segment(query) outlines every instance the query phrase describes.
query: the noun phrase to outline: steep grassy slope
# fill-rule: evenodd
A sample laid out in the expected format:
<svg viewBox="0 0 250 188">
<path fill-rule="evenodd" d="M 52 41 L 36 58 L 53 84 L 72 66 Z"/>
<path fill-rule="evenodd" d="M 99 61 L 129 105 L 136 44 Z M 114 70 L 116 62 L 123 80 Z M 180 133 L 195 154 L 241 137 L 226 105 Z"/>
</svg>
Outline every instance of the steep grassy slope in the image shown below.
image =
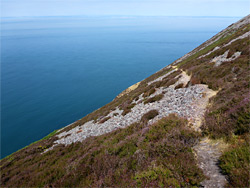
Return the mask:
<svg viewBox="0 0 250 188">
<path fill-rule="evenodd" d="M 235 41 L 227 45 L 232 40 L 249 32 L 250 28 L 250 24 L 248 23 L 225 37 L 220 39 L 217 43 L 221 48 L 201 58 L 195 58 L 198 56 L 191 56 L 187 62 L 180 65 L 180 67 L 187 71 L 192 77 L 191 82 L 196 83 L 203 83 L 209 85 L 209 87 L 215 90 L 219 90 L 216 96 L 210 100 L 211 105 L 208 108 L 202 128 L 203 133 L 208 135 L 213 138 L 223 138 L 230 144 L 229 148 L 222 156 L 220 162 L 220 166 L 225 174 L 228 174 L 229 180 L 228 186 L 237 187 L 245 187 L 249 186 L 249 177 L 250 165 L 249 138 L 250 114 L 250 104 L 249 100 L 250 94 L 249 86 L 250 80 L 249 62 L 250 48 L 250 43 L 249 36 Z M 216 62 L 210 61 L 213 59 L 223 54 L 228 51 L 227 59 L 237 52 L 241 52 L 241 55 L 237 58 L 233 60 L 224 62 L 219 66 L 215 66 Z M 203 50 L 211 49 L 209 45 Z"/>
<path fill-rule="evenodd" d="M 124 186 L 131 187 L 140 186 L 187 187 L 198 186 L 205 178 L 197 163 L 193 148 L 204 135 L 214 139 L 222 139 L 230 146 L 224 151 L 219 164 L 224 173 L 228 175 L 228 186 L 235 187 L 249 187 L 249 127 L 250 121 L 249 90 L 249 65 L 250 43 L 249 39 L 250 27 L 248 16 L 224 30 L 188 54 L 143 81 L 136 87 L 116 98 L 110 103 L 74 123 L 39 141 L 7 157 L 0 162 L 1 174 L 1 186 L 28 187 L 46 186 L 51 187 L 83 187 L 110 186 L 119 187 Z M 207 107 L 208 93 L 215 92 L 215 96 L 211 98 Z"/>
<path fill-rule="evenodd" d="M 197 185 L 203 178 L 201 171 L 196 165 L 195 159 L 192 153 L 191 147 L 195 142 L 198 135 L 185 126 L 187 122 L 184 120 L 172 115 L 149 127 L 146 126 L 146 121 L 134 124 L 124 129 L 122 129 L 97 137 L 91 137 L 80 143 L 75 143 L 67 147 L 61 146 L 43 155 L 40 154 L 39 145 L 32 147 L 33 151 L 26 150 L 27 153 L 21 151 L 19 155 L 14 154 L 12 159 L 6 159 L 3 169 L 2 179 L 2 183 L 12 186 L 29 186 L 27 187 L 40 186 L 72 187 L 79 186 L 136 186 L 140 185 L 147 186 L 158 186 L 165 185 L 176 187 L 183 185 Z"/>
</svg>

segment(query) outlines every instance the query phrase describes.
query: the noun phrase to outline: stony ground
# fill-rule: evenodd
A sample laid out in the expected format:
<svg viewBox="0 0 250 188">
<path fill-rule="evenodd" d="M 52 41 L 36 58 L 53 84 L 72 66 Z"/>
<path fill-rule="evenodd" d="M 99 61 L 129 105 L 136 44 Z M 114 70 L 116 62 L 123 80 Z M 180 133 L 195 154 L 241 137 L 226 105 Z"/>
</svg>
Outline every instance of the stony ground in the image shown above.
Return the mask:
<svg viewBox="0 0 250 188">
<path fill-rule="evenodd" d="M 200 104 L 204 100 L 208 101 L 204 94 L 209 91 L 206 85 L 199 84 L 185 88 L 174 89 L 176 85 L 180 83 L 187 84 L 190 78 L 185 72 L 182 72 L 180 77 L 178 81 L 174 84 L 166 88 L 161 87 L 153 94 L 150 97 L 160 94 L 164 94 L 164 97 L 159 101 L 151 103 L 144 104 L 142 94 L 137 101 L 132 101 L 137 104 L 132 108 L 131 112 L 123 116 L 122 114 L 123 110 L 116 109 L 106 116 L 111 118 L 103 123 L 95 123 L 94 121 L 90 121 L 80 126 L 74 128 L 67 132 L 63 132 L 58 135 L 58 140 L 56 141 L 54 146 L 59 144 L 63 144 L 68 145 L 75 142 L 82 141 L 88 137 L 101 135 L 112 131 L 118 128 L 123 128 L 132 124 L 140 120 L 143 115 L 147 112 L 154 109 L 158 110 L 159 115 L 157 116 L 149 122 L 150 124 L 172 113 L 179 115 L 180 117 L 184 117 L 190 120 L 193 124 L 202 117 L 205 112 L 205 106 L 197 105 L 193 104 Z"/>
<path fill-rule="evenodd" d="M 217 164 L 219 159 L 221 155 L 220 146 L 219 148 L 220 143 L 217 142 L 213 143 L 209 139 L 205 138 L 198 144 L 194 147 L 195 152 L 196 152 L 198 164 L 207 178 L 206 180 L 201 183 L 202 186 L 206 188 L 223 188 L 227 181 L 225 176 L 223 175 L 222 174 Z"/>
<path fill-rule="evenodd" d="M 97 118 L 93 114 L 85 119 L 77 122 L 77 125 L 81 122 L 87 122 L 76 127 L 76 124 L 69 125 L 57 131 L 57 134 L 42 140 L 6 158 L 1 165 L 5 172 L 2 176 L 4 186 L 12 183 L 22 185 L 28 184 L 32 181 L 37 185 L 40 181 L 34 178 L 30 179 L 30 175 L 36 174 L 36 178 L 42 181 L 47 178 L 46 186 L 53 187 L 52 182 L 60 183 L 64 181 L 65 185 L 73 184 L 91 171 L 96 168 L 91 178 L 86 180 L 87 184 L 100 178 L 106 178 L 105 174 L 109 174 L 110 164 L 116 159 L 118 160 L 114 163 L 114 172 L 124 173 L 123 166 L 119 167 L 117 172 L 116 166 L 128 163 L 122 162 L 119 154 L 106 155 L 106 145 L 95 148 L 95 143 L 105 140 L 107 144 L 113 143 L 113 135 L 107 139 L 106 135 L 97 139 L 89 139 L 85 143 L 70 144 L 83 141 L 87 138 L 93 136 L 97 136 L 127 127 L 133 123 L 140 121 L 140 127 L 144 122 L 140 120 L 146 113 L 152 110 L 158 111 L 158 115 L 146 123 L 152 124 L 158 120 L 173 113 L 180 117 L 188 118 L 189 124 L 186 126 L 192 127 L 194 132 L 201 132 L 200 126 L 204 121 L 204 115 L 207 108 L 211 113 L 216 112 L 215 106 L 219 106 L 222 102 L 223 109 L 228 104 L 223 101 L 234 101 L 233 95 L 237 87 L 226 90 L 228 86 L 232 83 L 231 78 L 220 76 L 218 82 L 223 80 L 229 79 L 215 87 L 212 82 L 218 83 L 216 74 L 224 74 L 223 70 L 229 69 L 225 73 L 229 72 L 233 80 L 241 79 L 240 74 L 244 75 L 248 73 L 240 67 L 237 74 L 237 66 L 241 63 L 247 62 L 245 45 L 240 53 L 241 44 L 244 46 L 247 42 L 246 37 L 250 37 L 250 31 L 246 31 L 246 27 L 242 28 L 241 32 L 237 32 L 237 28 L 241 27 L 250 20 L 250 15 L 244 19 L 232 25 L 186 55 L 161 70 L 156 74 L 140 83 L 133 85 L 123 92 L 119 96 L 129 94 L 121 100 L 116 101 L 102 111 L 97 113 L 100 116 L 109 111 L 109 114 L 94 121 L 86 121 L 86 119 Z M 187 169 L 187 178 L 182 178 L 189 183 L 194 184 L 191 178 L 200 176 L 196 183 L 198 184 L 202 177 L 198 166 L 202 169 L 206 179 L 201 183 L 201 187 L 225 187 L 226 184 L 234 185 L 235 182 L 242 187 L 248 184 L 247 171 L 247 159 L 248 153 L 244 151 L 247 146 L 243 145 L 247 140 L 243 137 L 235 137 L 236 144 L 226 144 L 222 141 L 203 138 L 192 148 L 193 154 L 182 153 L 183 149 L 174 143 L 178 141 L 175 136 L 183 137 L 182 130 L 193 133 L 191 128 L 180 129 L 176 128 L 171 135 L 171 139 L 165 139 L 168 137 L 163 136 L 162 140 L 158 140 L 159 144 L 166 141 L 166 149 L 168 149 L 168 142 L 173 142 L 175 147 L 172 152 L 176 157 L 176 152 L 181 154 L 181 157 L 176 161 L 178 170 L 174 170 L 182 173 L 176 173 L 179 178 L 182 174 Z M 125 154 L 129 154 L 126 147 L 130 147 L 130 139 L 126 133 L 128 139 L 126 143 L 118 138 L 120 144 L 115 144 L 113 148 L 108 147 L 108 149 L 112 149 L 111 153 L 116 153 L 116 150 L 122 148 Z M 229 110 L 233 111 L 242 106 L 245 101 L 244 96 L 247 92 L 238 92 L 243 95 L 240 99 L 244 99 L 239 103 L 235 103 Z M 217 91 L 209 89 L 207 85 L 193 83 L 205 83 L 209 84 L 211 88 L 215 88 L 221 91 L 214 100 L 214 104 L 209 104 L 209 99 L 217 94 Z M 128 156 L 123 160 L 130 164 L 132 157 L 141 157 L 137 154 L 145 155 L 139 149 L 135 151 L 135 156 Z M 145 179 L 144 175 L 151 175 L 155 163 L 150 162 L 153 166 L 148 166 L 150 171 L 143 171 L 138 174 Z M 219 158 L 221 167 L 228 175 L 228 182 L 226 177 L 222 174 L 218 165 Z M 229 46 L 233 41 L 244 39 L 231 47 L 224 50 L 222 48 Z M 229 173 L 225 171 L 228 165 L 237 164 Z M 224 122 L 219 124 L 227 127 L 230 120 L 223 118 Z M 158 101 L 153 102 L 147 99 L 158 95 Z M 159 155 L 154 149 L 155 145 L 152 144 L 151 154 Z M 64 148 L 62 147 L 53 148 L 59 144 L 73 146 Z M 195 167 L 196 171 L 190 176 L 189 168 Z M 40 155 L 41 152 L 45 152 L 54 148 L 54 152 Z M 173 83 L 175 79 L 175 84 L 165 87 L 158 87 L 165 84 Z M 184 135 L 184 139 L 179 140 L 181 147 L 183 142 L 188 142 Z M 136 94 L 145 90 L 145 95 L 135 96 Z M 104 151 L 100 156 L 96 157 L 96 151 Z M 243 89 L 246 80 L 243 80 L 239 88 Z M 227 156 L 232 155 L 237 157 L 231 161 L 231 156 L 228 161 Z M 228 152 L 229 146 L 238 150 Z M 243 59 L 241 61 L 229 62 L 234 60 L 239 57 Z M 96 166 L 92 168 L 92 158 L 96 162 Z M 68 162 L 70 167 L 66 169 L 66 176 L 64 167 Z M 137 147 L 133 140 L 132 144 L 132 150 Z M 165 169 L 158 168 L 160 173 L 165 173 Z M 120 104 L 120 107 L 114 108 L 114 104 Z M 172 161 L 168 161 L 171 165 L 169 166 L 172 171 Z M 236 37 L 232 38 L 230 35 L 236 33 Z M 133 102 L 130 101 L 131 98 L 137 98 Z M 226 36 L 226 40 L 218 41 Z M 124 116 L 124 108 L 128 113 Z M 117 133 L 125 132 L 128 130 L 122 130 Z M 120 135 L 116 134 L 115 141 Z M 139 87 L 135 92 L 131 90 Z M 210 56 L 203 59 L 197 60 L 206 56 Z M 52 147 L 45 149 L 53 143 Z M 184 69 L 178 71 L 178 67 Z M 205 76 L 205 82 L 201 77 Z M 187 167 L 184 161 L 188 161 Z M 148 79 L 151 82 L 145 83 Z M 206 122 L 211 126 L 207 120 L 206 115 Z M 215 47 L 220 42 L 221 45 Z M 171 74 L 170 78 L 165 78 Z M 174 79 L 172 75 L 177 75 Z M 143 84 L 142 89 L 139 84 Z M 151 92 L 156 92 L 149 96 Z M 193 160 L 194 155 L 197 160 Z M 191 158 L 192 165 L 189 164 Z M 226 166 L 222 166 L 223 161 Z M 82 170 L 87 170 L 81 174 Z M 183 70 L 188 71 L 189 75 Z M 164 75 L 161 74 L 170 71 Z M 154 83 L 158 81 L 164 81 L 162 82 Z M 182 124 L 183 128 L 186 122 Z M 161 162 L 165 160 L 160 158 Z M 213 44 L 216 40 L 218 43 Z M 171 184 L 176 182 L 170 181 Z M 153 83 L 153 87 L 149 86 Z M 105 170 L 102 169 L 106 165 Z M 187 134 L 189 136 L 194 134 Z M 215 51 L 217 52 L 212 56 Z M 180 131 L 180 133 L 174 133 Z"/>
<path fill-rule="evenodd" d="M 143 94 L 140 95 L 138 101 L 133 101 L 136 105 L 132 108 L 131 112 L 123 116 L 122 113 L 124 111 L 117 108 L 108 114 L 109 119 L 103 123 L 97 123 L 93 121 L 86 122 L 85 124 L 76 127 L 68 131 L 63 132 L 57 135 L 58 139 L 51 148 L 48 149 L 44 152 L 51 150 L 55 146 L 59 144 L 69 145 L 69 144 L 82 141 L 88 137 L 101 135 L 113 131 L 118 128 L 123 128 L 139 121 L 144 114 L 149 111 L 154 109 L 158 111 L 160 115 L 149 121 L 149 125 L 164 117 L 172 113 L 174 113 L 181 117 L 187 118 L 189 121 L 192 128 L 196 131 L 200 131 L 200 126 L 207 106 L 210 98 L 218 93 L 208 88 L 208 86 L 203 84 L 197 84 L 192 86 L 176 89 L 174 87 L 181 83 L 186 86 L 190 80 L 190 76 L 187 75 L 186 72 L 182 71 L 177 82 L 169 87 L 162 87 L 157 89 L 155 93 L 150 96 L 151 97 L 161 94 L 165 95 L 160 101 L 144 104 L 143 101 Z M 217 147 L 206 142 L 204 140 L 194 147 L 197 157 L 198 164 L 208 178 L 209 179 L 202 182 L 202 185 L 209 188 L 212 187 L 223 187 L 226 181 L 225 177 L 221 174 L 217 165 L 216 164 L 219 158 L 220 154 Z M 151 84 L 154 82 L 159 81 L 177 70 L 177 67 L 173 66 L 173 70 L 166 74 L 147 84 Z"/>
<path fill-rule="evenodd" d="M 76 127 L 68 131 L 63 132 L 56 136 L 58 137 L 53 146 L 45 151 L 46 152 L 52 149 L 59 144 L 69 145 L 70 143 L 81 142 L 88 137 L 101 135 L 115 130 L 115 129 L 127 127 L 133 123 L 138 122 L 145 113 L 151 110 L 156 110 L 160 113 L 155 118 L 149 121 L 149 125 L 164 117 L 172 113 L 174 113 L 181 117 L 187 118 L 189 121 L 192 128 L 196 131 L 200 131 L 200 126 L 210 97 L 214 96 L 217 92 L 209 89 L 207 85 L 201 84 L 197 84 L 192 86 L 186 87 L 191 78 L 181 69 L 182 73 L 176 77 L 179 77 L 178 81 L 174 84 L 167 87 L 161 87 L 157 89 L 155 93 L 150 96 L 151 97 L 161 94 L 165 95 L 160 101 L 144 104 L 143 101 L 143 94 L 140 95 L 138 101 L 133 101 L 136 105 L 131 110 L 131 112 L 123 116 L 122 113 L 124 111 L 117 108 L 108 114 L 109 119 L 103 123 L 97 123 L 93 121 L 86 122 L 85 124 Z M 203 187 L 223 187 L 226 181 L 225 177 L 221 174 L 217 165 L 216 165 L 219 158 L 220 154 L 216 146 L 209 144 L 209 142 L 202 141 L 194 147 L 197 157 L 198 164 L 208 178 L 208 179 L 202 182 Z M 147 84 L 152 84 L 153 82 L 158 81 L 176 71 L 178 67 L 172 66 L 173 70 L 159 78 Z M 181 83 L 184 85 L 184 88 L 175 89 L 174 87 Z"/>
<path fill-rule="evenodd" d="M 215 57 L 210 61 L 215 63 L 214 67 L 215 66 L 216 67 L 220 66 L 223 62 L 229 62 L 234 60 L 240 56 L 241 54 L 241 52 L 235 52 L 230 58 L 226 58 L 228 57 L 229 50 L 228 49 L 225 53 L 219 56 Z"/>
<path fill-rule="evenodd" d="M 181 70 L 181 74 L 176 76 L 179 78 L 176 83 L 167 87 L 163 87 L 157 88 L 155 93 L 150 96 L 150 98 L 163 93 L 163 97 L 161 100 L 151 103 L 144 104 L 143 94 L 140 95 L 138 100 L 133 102 L 135 105 L 127 115 L 122 115 L 123 110 L 117 108 L 106 116 L 107 120 L 103 123 L 91 121 L 87 122 L 68 131 L 65 131 L 57 135 L 58 139 L 55 141 L 53 146 L 45 151 L 51 150 L 55 146 L 59 144 L 69 145 L 69 144 L 82 141 L 91 136 L 98 136 L 115 130 L 115 129 L 127 127 L 133 123 L 140 121 L 140 120 L 144 114 L 151 110 L 157 110 L 159 114 L 153 119 L 149 121 L 149 125 L 164 117 L 172 113 L 185 118 L 189 119 L 189 125 L 196 131 L 200 131 L 200 127 L 203 120 L 204 114 L 210 98 L 214 96 L 218 92 L 209 89 L 207 85 L 201 84 L 197 84 L 192 86 L 188 86 L 191 77 Z M 209 188 L 212 187 L 223 187 L 227 181 L 225 177 L 221 174 L 217 164 L 219 158 L 221 154 L 217 144 L 212 144 L 208 139 L 204 139 L 194 147 L 194 151 L 196 152 L 198 164 L 208 179 L 202 182 L 202 186 Z M 228 57 L 229 50 L 223 54 L 213 58 L 211 62 L 215 62 L 215 66 L 219 66 L 221 63 L 234 60 L 240 56 L 241 52 L 236 52 L 230 57 Z M 169 65 L 167 68 L 173 68 L 168 73 L 148 83 L 148 85 L 161 80 L 172 73 L 178 70 L 178 67 Z M 211 43 L 209 40 L 207 45 L 188 54 L 175 62 L 174 65 L 196 52 L 201 50 Z M 238 40 L 249 36 L 249 31 L 243 35 L 233 40 Z M 221 47 L 217 47 L 201 57 L 206 56 L 221 48 Z M 183 84 L 183 88 L 175 89 L 176 85 Z M 222 47 L 226 46 L 233 42 L 232 40 L 231 42 L 223 46 Z M 213 42 L 219 39 L 217 38 L 211 40 L 214 41 Z M 137 82 L 136 88 L 139 84 Z M 124 90 L 128 92 L 130 90 Z"/>
<path fill-rule="evenodd" d="M 232 40 L 228 43 L 224 45 L 219 47 L 219 46 L 216 47 L 211 51 L 206 54 L 203 55 L 198 58 L 199 59 L 205 57 L 209 55 L 217 50 L 218 50 L 227 46 L 228 46 L 234 42 L 241 39 L 249 37 L 248 38 L 250 37 L 250 31 L 248 32 L 247 32 L 240 36 Z"/>
<path fill-rule="evenodd" d="M 222 38 L 226 36 L 230 33 L 237 30 L 241 27 L 249 23 L 250 15 L 248 15 L 248 16 L 239 21 L 238 22 L 231 25 L 227 28 L 223 30 L 215 36 L 210 39 L 197 48 L 190 52 L 185 55 L 177 60 L 173 63 L 175 65 L 181 62 L 191 56 L 200 51 L 204 49 L 208 46 L 212 44 Z M 227 44 L 226 44 L 223 46 L 216 47 L 215 46 L 214 51 L 207 52 L 209 53 L 202 56 L 199 58 L 204 57 L 221 48 L 228 46 L 232 43 L 236 41 L 250 36 L 250 31 L 249 31 L 247 32 L 241 36 L 238 37 L 234 39 Z"/>
</svg>

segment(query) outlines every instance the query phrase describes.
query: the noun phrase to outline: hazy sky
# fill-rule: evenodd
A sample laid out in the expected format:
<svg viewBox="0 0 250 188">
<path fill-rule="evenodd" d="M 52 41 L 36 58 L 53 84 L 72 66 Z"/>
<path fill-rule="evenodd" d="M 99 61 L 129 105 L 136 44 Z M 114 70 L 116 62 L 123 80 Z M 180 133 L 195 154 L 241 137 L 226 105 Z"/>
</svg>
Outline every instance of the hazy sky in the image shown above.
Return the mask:
<svg viewBox="0 0 250 188">
<path fill-rule="evenodd" d="M 249 14 L 250 6 L 250 0 L 1 0 L 1 13 L 2 17 L 38 16 L 63 16 L 86 15 L 92 16 L 105 15 L 127 15 L 150 16 L 237 16 L 242 17 Z"/>
</svg>

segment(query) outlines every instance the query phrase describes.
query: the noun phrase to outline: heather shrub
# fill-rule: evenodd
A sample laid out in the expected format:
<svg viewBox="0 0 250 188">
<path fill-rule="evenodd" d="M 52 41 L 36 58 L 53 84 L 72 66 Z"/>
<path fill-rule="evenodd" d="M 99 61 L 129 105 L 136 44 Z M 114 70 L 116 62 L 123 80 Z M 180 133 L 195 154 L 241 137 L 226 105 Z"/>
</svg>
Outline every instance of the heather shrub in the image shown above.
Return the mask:
<svg viewBox="0 0 250 188">
<path fill-rule="evenodd" d="M 198 79 L 194 77 L 191 77 L 190 81 L 191 85 L 201 84 L 201 81 Z"/>
<path fill-rule="evenodd" d="M 180 186 L 184 187 L 199 186 L 199 184 L 204 178 L 201 171 L 196 165 L 196 161 L 191 149 L 191 147 L 195 144 L 194 140 L 198 139 L 198 135 L 192 131 L 186 128 L 187 121 L 176 116 L 171 115 L 160 121 L 148 126 L 146 131 L 143 122 L 139 123 L 135 123 L 123 129 L 119 129 L 110 133 L 95 137 L 89 137 L 81 143 L 77 142 L 67 146 L 59 145 L 52 150 L 42 155 L 39 146 L 49 144 L 47 139 L 22 150 L 5 159 L 1 160 L 0 164 L 1 176 L 1 186 L 4 187 L 93 187 L 135 187 L 139 186 L 144 187 L 157 187 L 161 186 L 176 187 Z"/>
<path fill-rule="evenodd" d="M 220 158 L 220 160 L 219 165 L 223 172 L 224 173 L 229 176 L 229 182 L 228 187 L 249 187 L 250 183 L 249 181 L 250 163 L 250 157 L 249 159 L 250 153 L 249 144 L 249 140 L 242 143 L 237 143 L 232 147 L 231 147 L 225 152 L 223 154 Z"/>
<path fill-rule="evenodd" d="M 144 103 L 144 104 L 151 103 L 161 100 L 164 96 L 163 94 L 158 94 L 160 95 L 155 95 L 155 96 L 145 100 Z"/>
<path fill-rule="evenodd" d="M 112 117 L 107 116 L 109 117 L 106 117 L 100 120 L 99 123 L 100 124 L 104 123 L 105 122 L 111 118 Z"/>
<path fill-rule="evenodd" d="M 123 116 L 127 114 L 128 113 L 130 113 L 132 108 L 137 104 L 133 103 L 132 104 L 128 104 L 123 107 L 123 111 L 122 114 Z"/>
<path fill-rule="evenodd" d="M 178 80 L 178 78 L 174 78 L 169 80 L 168 80 L 165 82 L 164 82 L 163 86 L 165 87 L 169 87 L 171 85 L 175 84 Z"/>
<path fill-rule="evenodd" d="M 178 80 L 179 79 L 178 75 L 182 73 L 180 72 L 182 71 L 178 70 L 165 77 L 162 80 L 158 81 L 157 81 L 151 84 L 150 86 L 155 88 L 164 87 L 169 87 L 171 85 L 175 84 Z"/>
<path fill-rule="evenodd" d="M 156 89 L 155 91 L 155 88 L 153 88 L 143 94 L 143 96 L 144 98 L 149 96 L 154 93 L 155 93 Z"/>
<path fill-rule="evenodd" d="M 135 123 L 123 129 L 118 129 L 110 133 L 95 137 L 90 137 L 81 142 L 74 143 L 67 146 L 60 145 L 41 155 L 44 149 L 51 147 L 56 139 L 55 135 L 68 130 L 92 120 L 96 121 L 106 116 L 118 106 L 122 110 L 124 115 L 132 110 L 133 106 L 132 101 L 142 94 L 152 95 L 155 90 L 151 88 L 167 87 L 175 83 L 178 79 L 179 70 L 162 79 L 148 86 L 149 82 L 169 72 L 173 68 L 164 68 L 140 83 L 139 87 L 127 94 L 115 99 L 106 105 L 60 131 L 54 133 L 49 137 L 20 150 L 0 161 L 1 178 L 0 187 L 199 187 L 201 182 L 204 178 L 201 169 L 197 167 L 197 162 L 192 150 L 200 135 L 187 127 L 187 121 L 174 115 L 166 117 L 151 125 L 144 123 L 157 116 L 159 112 L 145 115 L 140 122 Z M 201 132 L 213 138 L 224 138 L 231 146 L 220 158 L 220 167 L 229 178 L 229 186 L 236 187 L 249 187 L 249 147 L 247 138 L 249 135 L 249 39 L 245 38 L 234 42 L 229 46 L 220 49 L 203 58 L 197 59 L 216 47 L 224 44 L 250 30 L 248 25 L 208 46 L 176 65 L 192 76 L 190 84 L 207 84 L 211 89 L 219 91 L 217 95 L 211 99 L 207 110 Z M 223 54 L 227 49 L 231 52 L 241 51 L 242 55 L 233 62 L 226 62 L 217 67 L 210 62 L 213 57 Z M 147 99 L 146 103 L 160 101 L 164 95 L 160 95 Z M 236 144 L 231 140 L 238 139 Z"/>
<path fill-rule="evenodd" d="M 162 166 L 153 166 L 148 169 L 137 174 L 136 175 L 134 178 L 136 181 L 138 186 L 143 186 L 141 185 L 147 186 L 166 187 L 172 187 L 172 186 L 176 187 L 180 187 L 179 181 L 175 179 L 172 174 L 171 171 L 166 168 L 165 168 Z M 158 182 L 154 181 L 157 180 L 158 180 Z"/>
<path fill-rule="evenodd" d="M 228 58 L 230 58 L 235 52 L 236 51 L 230 50 L 229 51 L 227 57 Z"/>
<path fill-rule="evenodd" d="M 123 110 L 122 115 L 124 116 L 129 113 L 132 112 L 130 111 L 132 110 L 127 108 Z"/>
<path fill-rule="evenodd" d="M 157 110 L 150 110 L 150 111 L 144 114 L 141 119 L 142 122 L 147 122 L 151 119 L 152 119 L 158 115 L 159 114 Z"/>
<path fill-rule="evenodd" d="M 176 84 L 175 89 L 183 88 L 185 86 L 183 85 L 185 84 L 181 83 L 177 85 Z"/>
<path fill-rule="evenodd" d="M 220 166 L 223 170 L 223 172 L 229 176 L 229 183 L 226 187 L 249 187 L 249 181 L 248 183 L 249 176 L 247 170 L 249 173 L 249 157 L 247 161 L 245 157 L 250 155 L 245 144 L 234 146 L 232 141 L 236 135 L 240 139 L 244 136 L 249 136 L 250 115 L 249 88 L 249 79 L 250 81 L 249 72 L 249 47 L 250 43 L 248 37 L 234 42 L 230 45 L 224 48 L 218 49 L 218 50 L 203 58 L 197 60 L 195 56 L 205 54 L 213 47 L 227 43 L 236 37 L 242 35 L 244 30 L 244 32 L 249 31 L 249 24 L 247 28 L 242 28 L 233 34 L 217 41 L 216 44 L 209 46 L 197 54 L 187 59 L 178 66 L 193 76 L 190 81 L 192 85 L 197 84 L 207 84 L 210 89 L 217 90 L 218 92 L 216 96 L 210 99 L 210 104 L 205 114 L 205 118 L 202 127 L 203 134 L 215 139 L 222 138 L 230 144 L 230 148 L 221 158 Z M 234 52 L 238 51 L 242 52 L 242 55 L 233 61 L 223 63 L 219 66 L 215 68 L 214 63 L 209 63 L 213 58 L 222 54 L 229 49 L 229 58 Z M 247 143 L 247 141 L 243 141 L 243 143 Z"/>
</svg>

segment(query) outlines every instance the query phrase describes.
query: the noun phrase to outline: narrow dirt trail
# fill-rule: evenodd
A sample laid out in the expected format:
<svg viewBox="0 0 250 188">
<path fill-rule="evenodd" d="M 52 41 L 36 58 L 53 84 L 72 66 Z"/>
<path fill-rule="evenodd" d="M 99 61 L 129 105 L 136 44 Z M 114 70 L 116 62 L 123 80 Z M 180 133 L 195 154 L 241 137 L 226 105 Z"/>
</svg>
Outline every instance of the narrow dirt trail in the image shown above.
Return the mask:
<svg viewBox="0 0 250 188">
<path fill-rule="evenodd" d="M 221 152 L 226 146 L 223 142 L 219 141 L 213 141 L 208 138 L 204 138 L 192 149 L 194 149 L 197 159 L 198 166 L 202 169 L 204 174 L 207 178 L 202 182 L 201 183 L 202 186 L 206 188 L 223 188 L 227 182 L 226 178 L 221 172 L 219 167 L 218 166 L 219 157 L 221 156 Z M 204 93 L 204 98 L 197 104 L 193 104 L 203 108 L 204 110 L 208 106 L 209 100 L 212 97 L 216 95 L 218 91 L 214 91 L 210 89 L 207 86 L 207 90 Z M 194 121 L 190 122 L 192 125 L 191 127 L 196 131 L 201 132 L 201 131 L 200 127 L 205 116 L 195 117 Z M 185 78 L 190 79 L 190 76 L 187 75 L 185 71 L 181 70 L 183 75 L 185 75 Z M 177 66 L 173 66 L 171 67 L 177 70 L 178 70 Z"/>
<path fill-rule="evenodd" d="M 203 187 L 208 188 L 223 188 L 225 185 L 227 181 L 225 176 L 221 173 L 219 168 L 217 164 L 218 164 L 219 157 L 221 156 L 221 147 L 222 143 L 218 142 L 214 142 L 214 144 L 209 138 L 205 138 L 200 141 L 200 143 L 196 145 L 193 149 L 195 150 L 199 167 L 203 170 L 203 172 L 208 179 L 204 180 L 201 184 Z"/>
</svg>

